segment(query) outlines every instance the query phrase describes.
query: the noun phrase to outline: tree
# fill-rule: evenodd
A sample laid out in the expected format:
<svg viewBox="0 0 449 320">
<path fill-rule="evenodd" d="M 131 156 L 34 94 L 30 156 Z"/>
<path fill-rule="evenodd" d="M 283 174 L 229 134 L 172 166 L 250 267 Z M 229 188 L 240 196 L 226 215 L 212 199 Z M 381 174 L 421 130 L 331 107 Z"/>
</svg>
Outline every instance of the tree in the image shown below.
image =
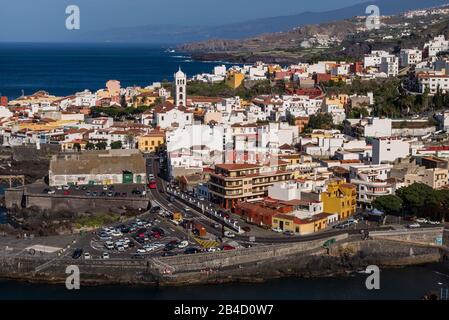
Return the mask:
<svg viewBox="0 0 449 320">
<path fill-rule="evenodd" d="M 91 150 L 95 149 L 95 145 L 93 143 L 89 142 L 88 142 L 85 147 L 86 150 Z"/>
<path fill-rule="evenodd" d="M 309 130 L 314 129 L 331 129 L 333 126 L 333 119 L 331 115 L 327 113 L 321 113 L 313 115 L 309 116 L 309 121 L 307 127 Z"/>
<path fill-rule="evenodd" d="M 385 196 L 381 196 L 376 198 L 372 203 L 372 204 L 376 209 L 380 210 L 389 215 L 394 215 L 396 216 L 401 215 L 403 207 L 403 203 L 402 199 L 395 195 L 387 195 Z"/>
<path fill-rule="evenodd" d="M 114 141 L 113 143 L 112 141 L 110 145 L 111 149 L 121 149 L 122 147 L 122 142 L 120 141 Z"/>
<path fill-rule="evenodd" d="M 403 205 L 404 213 L 408 215 L 412 215 L 420 217 L 439 219 L 438 217 L 441 216 L 442 197 L 438 195 L 438 192 L 432 188 L 422 183 L 415 183 L 407 187 L 400 188 L 396 193 L 397 196 L 402 199 Z"/>
<path fill-rule="evenodd" d="M 97 150 L 105 150 L 107 146 L 107 143 L 102 141 L 100 142 L 98 142 L 95 146 Z"/>
</svg>

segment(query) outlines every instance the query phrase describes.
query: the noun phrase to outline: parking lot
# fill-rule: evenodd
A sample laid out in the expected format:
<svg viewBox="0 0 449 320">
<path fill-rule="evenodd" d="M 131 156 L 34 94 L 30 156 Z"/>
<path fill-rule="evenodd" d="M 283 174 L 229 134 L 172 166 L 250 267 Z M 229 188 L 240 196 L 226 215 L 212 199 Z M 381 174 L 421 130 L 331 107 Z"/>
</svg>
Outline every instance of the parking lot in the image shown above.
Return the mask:
<svg viewBox="0 0 449 320">
<path fill-rule="evenodd" d="M 176 224 L 170 220 L 171 212 L 162 208 L 154 207 L 153 209 L 137 218 L 131 220 L 124 223 L 119 223 L 103 227 L 87 237 L 88 238 L 76 244 L 70 254 L 73 259 L 147 259 L 151 257 L 171 256 L 183 254 L 191 254 L 206 251 L 213 252 L 221 250 L 230 250 L 236 248 L 228 244 L 218 245 L 220 243 L 213 241 L 199 240 L 194 233 L 188 231 L 183 228 L 183 223 Z M 213 245 L 207 246 L 208 242 L 213 242 Z"/>
<path fill-rule="evenodd" d="M 91 185 L 63 186 L 53 187 L 43 184 L 34 184 L 27 186 L 27 193 L 54 195 L 93 197 L 102 197 L 106 198 L 117 197 L 128 197 L 137 198 L 146 197 L 147 192 L 145 184 L 131 184 L 109 185 Z"/>
</svg>

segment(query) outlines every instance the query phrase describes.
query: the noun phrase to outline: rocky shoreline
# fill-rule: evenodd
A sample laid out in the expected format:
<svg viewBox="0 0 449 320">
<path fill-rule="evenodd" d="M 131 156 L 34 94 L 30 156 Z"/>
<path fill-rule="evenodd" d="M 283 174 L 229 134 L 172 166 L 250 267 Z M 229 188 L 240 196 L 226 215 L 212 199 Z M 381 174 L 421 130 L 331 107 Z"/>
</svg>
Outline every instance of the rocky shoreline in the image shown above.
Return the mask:
<svg viewBox="0 0 449 320">
<path fill-rule="evenodd" d="M 363 270 L 369 265 L 376 265 L 381 268 L 395 268 L 439 262 L 443 261 L 443 257 L 447 256 L 447 251 L 436 247 L 414 246 L 386 241 L 370 241 L 341 244 L 337 246 L 328 254 L 322 249 L 311 252 L 291 255 L 277 259 L 237 266 L 211 271 L 194 271 L 163 275 L 155 273 L 144 264 L 138 265 L 116 266 L 96 264 L 80 266 L 81 276 L 81 284 L 87 286 L 121 285 L 134 286 L 171 286 L 214 285 L 228 283 L 259 283 L 269 280 L 292 277 L 301 278 L 311 278 L 341 276 Z M 24 271 L 16 270 L 10 266 L 15 266 L 18 261 L 7 264 L 10 268 L 0 265 L 0 279 L 57 285 L 66 283 L 65 265 L 60 265 L 42 272 L 34 272 L 34 266 Z M 411 247 L 414 253 L 410 254 Z M 22 268 L 27 264 L 22 263 Z"/>
</svg>

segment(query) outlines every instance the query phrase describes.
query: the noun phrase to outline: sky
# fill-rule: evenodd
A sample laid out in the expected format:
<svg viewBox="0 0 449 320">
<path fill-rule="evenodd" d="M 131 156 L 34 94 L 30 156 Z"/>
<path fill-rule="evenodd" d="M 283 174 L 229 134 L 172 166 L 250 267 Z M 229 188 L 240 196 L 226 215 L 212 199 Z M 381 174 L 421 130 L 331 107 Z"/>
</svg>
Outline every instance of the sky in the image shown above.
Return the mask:
<svg viewBox="0 0 449 320">
<path fill-rule="evenodd" d="M 305 0 L 1 0 L 0 9 L 0 41 L 60 41 L 66 33 L 66 20 L 68 16 L 65 12 L 68 5 L 77 5 L 80 10 L 80 19 L 81 23 L 79 32 L 88 32 L 113 28 L 132 27 L 144 25 L 162 24 L 189 26 L 219 25 L 266 17 L 295 14 L 307 11 L 326 11 L 344 7 L 358 3 L 365 2 L 367 0 L 319 0 L 315 1 Z"/>
</svg>

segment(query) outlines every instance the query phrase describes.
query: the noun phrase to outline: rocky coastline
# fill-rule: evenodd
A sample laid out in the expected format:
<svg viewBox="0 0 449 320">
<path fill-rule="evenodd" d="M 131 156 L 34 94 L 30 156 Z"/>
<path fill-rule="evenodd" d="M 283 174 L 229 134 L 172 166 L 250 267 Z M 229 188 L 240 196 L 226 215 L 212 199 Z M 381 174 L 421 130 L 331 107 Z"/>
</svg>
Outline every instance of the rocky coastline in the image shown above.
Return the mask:
<svg viewBox="0 0 449 320">
<path fill-rule="evenodd" d="M 274 279 L 291 277 L 308 278 L 343 276 L 353 272 L 362 271 L 369 265 L 376 265 L 381 268 L 399 268 L 408 266 L 447 261 L 448 253 L 447 249 L 429 246 L 418 246 L 390 241 L 383 241 L 374 240 L 344 243 L 334 247 L 330 251 L 319 249 L 304 253 L 296 254 L 273 259 L 213 270 L 198 270 L 169 274 L 159 274 L 143 262 L 139 264 L 115 265 L 96 263 L 92 265 L 84 264 L 80 266 L 81 276 L 81 284 L 87 286 L 121 285 L 138 286 L 169 286 L 214 285 L 228 283 L 258 283 Z M 42 272 L 35 272 L 35 267 L 44 261 L 35 261 L 29 265 L 24 261 L 10 261 L 0 260 L 0 279 L 35 283 L 56 284 L 64 284 L 66 279 L 65 268 L 68 263 L 56 265 Z"/>
</svg>

